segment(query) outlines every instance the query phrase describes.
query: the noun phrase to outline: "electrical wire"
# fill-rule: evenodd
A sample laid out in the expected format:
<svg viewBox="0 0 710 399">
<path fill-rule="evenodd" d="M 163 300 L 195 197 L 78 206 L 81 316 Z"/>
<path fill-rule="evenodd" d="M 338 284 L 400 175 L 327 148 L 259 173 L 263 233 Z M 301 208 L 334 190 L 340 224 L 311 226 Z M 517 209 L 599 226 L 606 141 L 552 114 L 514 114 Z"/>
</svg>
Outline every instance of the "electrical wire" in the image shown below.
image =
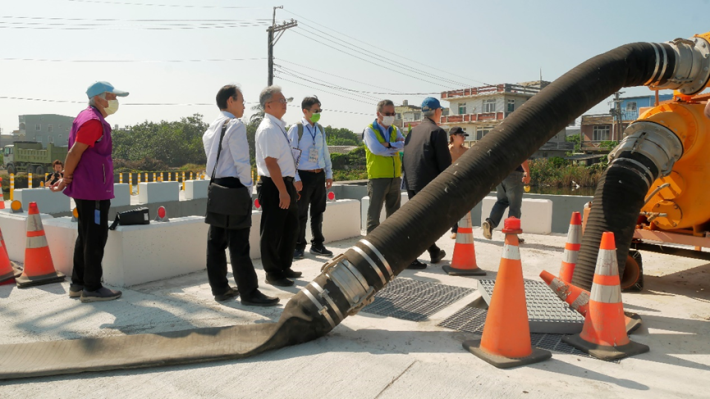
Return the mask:
<svg viewBox="0 0 710 399">
<path fill-rule="evenodd" d="M 129 2 L 109 1 L 86 0 L 67 0 L 71 2 L 82 3 L 105 4 L 120 5 L 143 6 L 159 7 L 176 8 L 194 8 L 217 9 L 262 9 L 266 8 L 271 9 L 271 7 L 267 7 L 241 6 L 220 6 L 198 5 L 188 5 L 170 4 L 148 3 L 137 3 Z"/>
<path fill-rule="evenodd" d="M 359 94 L 357 91 L 327 82 L 321 80 L 317 78 L 303 74 L 293 71 L 289 71 L 277 65 L 274 66 L 277 67 L 277 71 L 279 72 L 304 81 L 328 88 L 344 92 L 349 92 L 350 95 L 368 100 L 375 101 L 379 101 L 379 99 L 367 94 Z"/>
<path fill-rule="evenodd" d="M 330 30 L 348 38 L 389 53 L 393 55 L 435 70 L 446 73 L 450 75 L 469 80 L 485 85 L 491 85 L 491 84 L 481 81 L 449 72 L 445 70 L 425 64 L 421 62 L 398 54 L 392 53 L 390 49 L 385 49 L 363 41 L 359 39 L 336 30 L 319 23 L 315 21 L 302 16 L 297 14 L 293 12 L 288 9 L 283 10 L 299 18 L 313 23 L 326 29 Z"/>
<path fill-rule="evenodd" d="M 76 60 L 54 59 L 15 58 L 0 58 L 0 61 L 20 61 L 35 62 L 78 63 L 184 63 L 207 62 L 228 62 L 245 61 L 266 60 L 267 58 L 263 57 L 261 58 L 245 58 L 223 59 L 196 59 L 174 60 Z"/>
<path fill-rule="evenodd" d="M 390 92 L 378 92 L 364 91 L 346 88 L 345 87 L 323 81 L 323 83 L 313 82 L 324 86 L 354 93 L 370 94 L 381 95 L 393 95 L 402 96 L 419 95 L 423 95 L 440 94 L 438 93 L 433 93 L 429 92 L 425 93 L 418 93 Z M 304 76 L 308 77 L 312 79 L 320 80 L 320 78 L 309 76 L 299 71 L 294 70 L 275 64 L 277 66 L 281 69 L 286 73 L 291 72 L 290 75 L 297 77 L 300 77 L 297 75 L 292 74 L 300 74 Z"/>
<path fill-rule="evenodd" d="M 221 29 L 244 28 L 269 26 L 269 22 L 258 22 L 238 24 L 224 23 L 216 24 L 212 23 L 194 24 L 176 24 L 178 23 L 162 24 L 134 25 L 117 25 L 93 23 L 70 24 L 58 23 L 44 23 L 40 22 L 24 23 L 4 22 L 0 21 L 0 29 L 35 30 L 58 30 L 75 31 L 94 30 L 98 29 L 103 30 L 189 30 Z"/>
<path fill-rule="evenodd" d="M 338 75 L 313 68 L 314 67 L 307 66 L 290 61 L 285 59 L 279 58 L 275 58 L 275 60 L 288 63 L 317 72 L 325 74 L 346 80 L 372 87 L 378 88 L 384 90 L 388 90 L 394 92 L 395 90 L 359 81 L 349 78 Z"/>
<path fill-rule="evenodd" d="M 372 56 L 372 50 L 368 49 L 352 44 L 314 28 L 317 31 L 328 36 L 320 36 L 320 34 L 302 26 L 297 27 L 309 33 L 335 44 L 346 48 L 350 50 L 368 57 Z M 460 87 L 470 86 L 469 84 L 440 77 L 440 76 L 400 63 L 395 63 L 394 66 L 402 69 L 438 80 L 447 84 L 453 84 Z M 339 41 L 345 44 L 342 44 L 337 41 Z"/>
<path fill-rule="evenodd" d="M 375 105 L 375 103 L 363 101 L 363 100 L 351 98 L 343 95 L 331 92 L 311 86 L 290 80 L 284 78 L 279 75 L 275 75 L 275 78 L 277 78 L 283 81 L 295 84 L 301 86 L 309 88 L 315 90 L 319 90 L 332 95 L 353 101 L 354 101 L 370 105 Z"/>
<path fill-rule="evenodd" d="M 298 32 L 296 29 L 293 33 L 304 37 L 315 42 L 350 56 L 361 60 L 387 70 L 397 73 L 397 74 L 409 77 L 425 82 L 430 83 L 434 85 L 441 86 L 441 83 L 438 83 L 423 79 L 417 76 L 406 74 L 381 64 L 368 59 L 357 56 L 340 49 L 324 43 L 320 41 Z"/>
</svg>

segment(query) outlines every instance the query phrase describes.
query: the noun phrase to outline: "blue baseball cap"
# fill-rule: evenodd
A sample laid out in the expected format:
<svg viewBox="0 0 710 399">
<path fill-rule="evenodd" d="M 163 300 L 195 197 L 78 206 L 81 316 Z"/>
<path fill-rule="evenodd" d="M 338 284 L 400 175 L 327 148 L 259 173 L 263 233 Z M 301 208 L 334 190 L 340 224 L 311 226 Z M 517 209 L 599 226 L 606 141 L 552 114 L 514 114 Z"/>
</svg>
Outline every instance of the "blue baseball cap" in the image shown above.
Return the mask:
<svg viewBox="0 0 710 399">
<path fill-rule="evenodd" d="M 439 100 L 433 97 L 426 97 L 422 103 L 422 111 L 425 112 L 438 109 L 443 109 L 443 108 L 440 103 Z"/>
<path fill-rule="evenodd" d="M 99 95 L 106 92 L 115 94 L 117 96 L 124 97 L 129 95 L 129 93 L 124 91 L 116 90 L 113 85 L 109 83 L 104 81 L 99 81 L 101 82 L 96 82 L 90 86 L 88 88 L 86 92 L 88 98 L 93 98 L 94 96 Z"/>
</svg>

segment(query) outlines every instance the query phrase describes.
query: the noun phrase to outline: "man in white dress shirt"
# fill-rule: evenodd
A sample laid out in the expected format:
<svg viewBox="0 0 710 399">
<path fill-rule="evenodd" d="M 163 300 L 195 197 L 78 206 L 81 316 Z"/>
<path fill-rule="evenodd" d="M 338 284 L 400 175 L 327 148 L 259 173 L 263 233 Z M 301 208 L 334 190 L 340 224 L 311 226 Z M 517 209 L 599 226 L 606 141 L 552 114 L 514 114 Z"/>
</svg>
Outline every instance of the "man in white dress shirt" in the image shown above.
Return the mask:
<svg viewBox="0 0 710 399">
<path fill-rule="evenodd" d="M 225 301 L 239 294 L 244 305 L 268 306 L 277 305 L 279 298 L 266 296 L 258 290 L 258 280 L 249 254 L 250 250 L 249 239 L 251 223 L 251 212 L 244 216 L 226 216 L 227 227 L 208 218 L 210 225 L 208 232 L 207 257 L 207 273 L 212 292 L 216 301 Z M 243 115 L 245 107 L 243 96 L 240 89 L 233 85 L 226 85 L 217 92 L 216 100 L 221 113 L 211 124 L 202 137 L 207 160 L 206 170 L 214 177 L 214 183 L 229 188 L 244 188 L 245 203 L 250 204 L 252 187 L 251 170 L 248 145 L 245 126 L 240 119 Z M 237 286 L 237 292 L 229 286 L 227 278 L 227 266 L 225 250 L 229 248 L 233 273 Z M 238 218 L 231 221 L 227 218 Z"/>
<path fill-rule="evenodd" d="M 333 253 L 324 247 L 324 237 L 322 233 L 323 214 L 326 208 L 326 190 L 332 186 L 333 180 L 332 165 L 323 128 L 318 123 L 322 111 L 320 102 L 316 96 L 304 98 L 302 102 L 302 111 L 304 115 L 301 121 L 290 128 L 288 135 L 292 147 L 300 149 L 301 156 L 295 178 L 302 183 L 302 188 L 298 202 L 299 218 L 299 230 L 293 259 L 303 259 L 306 245 L 306 227 L 308 220 L 308 213 L 310 205 L 311 230 L 312 236 L 310 254 L 332 257 Z"/>
<path fill-rule="evenodd" d="M 262 90 L 259 101 L 265 112 L 264 117 L 257 130 L 255 139 L 257 172 L 261 178 L 257 186 L 257 195 L 262 208 L 262 215 L 260 229 L 260 245 L 263 267 L 266 273 L 266 281 L 272 285 L 283 286 L 293 286 L 292 278 L 300 277 L 301 273 L 291 269 L 299 226 L 297 198 L 302 186 L 300 182 L 295 182 L 296 168 L 300 154 L 298 150 L 292 148 L 285 129 L 285 122 L 281 119 L 286 112 L 287 102 L 279 86 L 270 86 Z"/>
</svg>

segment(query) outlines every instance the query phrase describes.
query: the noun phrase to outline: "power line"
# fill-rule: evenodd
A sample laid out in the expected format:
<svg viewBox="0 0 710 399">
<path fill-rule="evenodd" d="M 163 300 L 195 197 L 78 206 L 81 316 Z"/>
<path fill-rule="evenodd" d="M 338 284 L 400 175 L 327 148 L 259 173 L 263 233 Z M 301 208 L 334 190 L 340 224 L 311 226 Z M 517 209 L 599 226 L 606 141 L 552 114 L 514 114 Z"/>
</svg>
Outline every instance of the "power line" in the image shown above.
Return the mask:
<svg viewBox="0 0 710 399">
<path fill-rule="evenodd" d="M 321 80 L 323 83 L 320 83 L 316 81 L 312 82 L 323 86 L 341 90 L 350 92 L 355 93 L 367 94 L 384 95 L 422 95 L 439 94 L 430 92 L 426 93 L 415 93 L 393 92 L 380 92 L 364 91 L 346 88 L 342 86 L 337 85 L 333 83 L 326 82 Z M 277 65 L 283 72 L 296 77 L 301 77 L 293 74 L 301 74 L 312 79 L 320 80 L 320 79 L 302 73 L 302 72 L 293 70 L 279 65 Z"/>
<path fill-rule="evenodd" d="M 72 30 L 76 31 L 83 30 L 94 30 L 98 29 L 105 30 L 188 30 L 211 29 L 220 29 L 243 28 L 267 26 L 267 22 L 258 22 L 239 24 L 222 23 L 218 24 L 208 23 L 210 24 L 170 24 L 138 25 L 125 25 L 93 24 L 90 23 L 82 24 L 44 23 L 22 23 L 0 22 L 0 29 L 35 30 Z"/>
<path fill-rule="evenodd" d="M 347 92 L 353 96 L 373 101 L 378 101 L 378 99 L 372 96 L 365 94 L 360 94 L 356 90 L 345 88 L 341 86 L 333 84 L 328 82 L 322 81 L 317 78 L 303 74 L 292 73 L 296 71 L 290 71 L 278 65 L 279 72 L 288 75 L 305 81 L 311 83 L 328 88 L 334 89 L 340 91 Z"/>
<path fill-rule="evenodd" d="M 277 60 L 291 64 L 321 73 L 322 73 L 339 78 L 357 83 L 385 90 L 395 91 L 395 90 L 359 81 L 349 78 L 327 72 L 310 67 L 287 60 L 286 59 L 278 58 Z"/>
<path fill-rule="evenodd" d="M 269 7 L 255 7 L 233 6 L 220 6 L 198 5 L 190 5 L 168 4 L 146 3 L 135 3 L 129 2 L 109 1 L 84 0 L 67 0 L 71 2 L 100 4 L 102 5 L 106 4 L 119 5 L 146 6 L 156 7 L 179 8 L 194 8 L 217 9 L 256 9 L 271 8 Z"/>
<path fill-rule="evenodd" d="M 235 23 L 258 22 L 269 22 L 269 19 L 233 20 L 235 19 L 129 19 L 107 18 L 77 18 L 55 17 L 25 16 L 0 16 L 0 19 L 42 20 L 63 21 L 79 21 L 102 22 L 224 22 Z"/>
<path fill-rule="evenodd" d="M 312 28 L 318 32 L 310 31 L 308 28 L 300 27 L 300 28 L 313 35 L 320 37 L 319 32 L 328 36 L 323 36 L 322 38 L 330 42 L 361 54 L 367 57 L 372 56 L 372 51 L 333 36 L 316 28 Z M 469 86 L 469 84 L 464 83 L 441 77 L 420 69 L 401 64 L 393 64 L 397 67 L 403 69 L 435 79 L 448 84 L 453 84 L 459 86 Z M 340 42 L 345 44 L 338 43 Z"/>
<path fill-rule="evenodd" d="M 398 74 L 416 79 L 425 82 L 433 84 L 438 86 L 442 86 L 441 83 L 438 83 L 423 79 L 420 77 L 415 76 L 404 73 L 368 59 L 357 56 L 335 47 L 329 45 L 301 33 L 296 30 L 294 33 L 301 36 L 325 46 L 350 56 L 361 60 L 379 67 L 385 69 L 389 70 Z"/>
<path fill-rule="evenodd" d="M 491 85 L 488 83 L 484 82 L 468 77 L 461 76 L 430 65 L 425 64 L 421 62 L 398 54 L 392 53 L 391 50 L 385 49 L 366 42 L 331 28 L 319 23 L 315 21 L 299 15 L 287 9 L 284 10 L 284 11 L 317 25 L 359 42 L 386 52 L 393 55 L 432 69 L 454 76 L 486 85 Z"/>
<path fill-rule="evenodd" d="M 370 105 L 374 105 L 374 103 L 368 102 L 358 99 L 351 98 L 343 95 L 331 92 L 311 86 L 307 85 L 301 83 L 286 79 L 280 76 L 276 76 L 278 79 L 291 83 L 312 89 L 317 90 L 319 90 L 332 95 L 353 101 L 354 101 Z"/>
<path fill-rule="evenodd" d="M 0 61 L 14 61 L 33 62 L 74 63 L 185 63 L 208 62 L 228 62 L 245 61 L 266 60 L 266 58 L 263 57 L 259 58 L 244 58 L 222 59 L 196 59 L 174 60 L 89 60 L 76 60 L 54 59 L 15 58 L 0 58 Z"/>
</svg>

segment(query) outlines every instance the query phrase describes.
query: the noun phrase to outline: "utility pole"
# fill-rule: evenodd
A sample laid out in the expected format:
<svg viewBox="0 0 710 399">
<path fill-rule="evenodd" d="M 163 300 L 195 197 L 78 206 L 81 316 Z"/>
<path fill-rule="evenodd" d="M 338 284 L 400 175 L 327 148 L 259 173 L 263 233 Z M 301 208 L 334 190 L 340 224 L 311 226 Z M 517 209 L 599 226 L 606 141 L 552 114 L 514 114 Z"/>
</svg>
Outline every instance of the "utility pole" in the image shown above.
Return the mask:
<svg viewBox="0 0 710 399">
<path fill-rule="evenodd" d="M 611 138 L 613 142 L 616 139 L 620 141 L 622 133 L 621 130 L 623 126 L 623 118 L 621 110 L 621 102 L 620 95 L 625 92 L 616 92 L 614 95 L 614 99 L 613 101 L 614 105 L 611 112 L 614 117 L 614 132 Z"/>
<path fill-rule="evenodd" d="M 267 29 L 268 35 L 268 86 L 271 86 L 273 83 L 273 47 L 278 41 L 286 30 L 293 27 L 297 27 L 297 21 L 293 20 L 292 18 L 290 22 L 285 22 L 282 24 L 277 26 L 275 23 L 275 15 L 277 9 L 283 9 L 283 6 L 274 6 L 273 9 L 272 26 Z M 280 32 L 278 37 L 274 38 L 274 37 L 277 32 Z"/>
</svg>

